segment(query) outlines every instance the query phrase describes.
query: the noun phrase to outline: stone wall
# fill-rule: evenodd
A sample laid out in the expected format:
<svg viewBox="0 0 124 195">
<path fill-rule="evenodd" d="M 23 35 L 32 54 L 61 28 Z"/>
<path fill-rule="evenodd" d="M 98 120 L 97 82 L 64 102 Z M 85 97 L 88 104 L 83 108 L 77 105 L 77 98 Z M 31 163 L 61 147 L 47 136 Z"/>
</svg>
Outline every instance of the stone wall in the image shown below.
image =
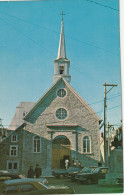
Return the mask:
<svg viewBox="0 0 124 195">
<path fill-rule="evenodd" d="M 47 126 L 47 124 L 55 125 L 57 124 L 66 125 L 76 124 L 79 126 L 75 128 L 75 130 L 75 131 L 79 132 L 78 137 L 78 158 L 83 161 L 84 166 L 91 165 L 97 165 L 97 163 L 100 159 L 100 153 L 99 132 L 99 122 L 89 110 L 86 106 L 87 105 L 83 105 L 76 95 L 66 86 L 64 82 L 62 82 L 56 86 L 47 94 L 45 98 L 41 100 L 33 111 L 26 120 L 26 128 L 25 126 L 26 131 L 36 134 L 42 137 L 46 142 L 47 143 L 51 142 L 51 137 L 48 131 L 54 130 Z M 61 135 L 65 135 L 70 140 L 71 144 L 72 156 L 77 156 L 76 151 L 76 138 L 75 134 L 72 133 L 71 130 L 74 130 L 70 128 L 70 133 L 69 131 L 64 130 L 60 130 L 58 126 L 59 133 L 57 130 L 56 130 L 53 136 L 53 140 L 56 136 Z M 82 140 L 84 135 L 90 136 L 91 138 L 91 153 L 89 154 L 83 154 L 82 151 Z M 65 108 L 67 111 L 68 115 L 66 119 L 62 120 L 57 119 L 56 116 L 56 110 L 59 108 Z M 61 88 L 65 88 L 67 94 L 65 97 L 61 98 L 57 96 L 57 91 Z M 44 150 L 45 152 L 41 155 L 45 155 L 47 153 L 47 160 L 46 156 L 42 157 L 46 160 L 46 166 L 49 164 L 51 153 L 49 156 L 48 154 L 46 150 L 49 150 L 45 146 Z M 49 151 L 50 153 L 50 148 Z M 45 163 L 44 166 L 45 168 Z"/>
<path fill-rule="evenodd" d="M 59 135 L 64 135 L 70 140 L 71 146 L 71 152 L 72 158 L 76 157 L 81 161 L 84 166 L 98 165 L 97 164 L 100 159 L 100 154 L 99 131 L 99 123 L 98 118 L 95 117 L 95 114 L 91 113 L 86 104 L 83 104 L 79 99 L 65 83 L 63 80 L 53 87 L 43 98 L 39 100 L 28 116 L 25 120 L 25 126 L 18 129 L 16 132 L 18 135 L 18 146 L 19 152 L 17 157 L 9 157 L 9 149 L 11 142 L 10 136 L 5 141 L 0 144 L 1 150 L 0 148 L 0 153 L 4 162 L 0 169 L 6 169 L 5 165 L 7 160 L 12 158 L 13 159 L 19 159 L 19 173 L 27 174 L 28 169 L 31 164 L 35 168 L 36 164 L 39 164 L 42 169 L 45 170 L 51 169 L 52 145 L 52 143 L 50 131 L 54 131 L 53 139 Z M 82 142 L 83 136 L 89 136 L 91 139 L 91 154 L 83 154 L 82 147 Z M 33 139 L 35 135 L 41 136 L 41 142 L 42 148 L 40 153 L 33 153 Z M 56 110 L 59 108 L 65 108 L 67 111 L 67 118 L 61 120 L 57 119 L 56 114 Z M 57 96 L 57 91 L 61 88 L 65 88 L 66 92 L 66 96 L 62 98 Z M 48 124 L 54 125 L 51 128 Z M 54 126 L 58 124 L 62 126 Z M 67 129 L 65 125 L 69 125 Z M 76 133 L 78 133 L 76 137 Z"/>
</svg>

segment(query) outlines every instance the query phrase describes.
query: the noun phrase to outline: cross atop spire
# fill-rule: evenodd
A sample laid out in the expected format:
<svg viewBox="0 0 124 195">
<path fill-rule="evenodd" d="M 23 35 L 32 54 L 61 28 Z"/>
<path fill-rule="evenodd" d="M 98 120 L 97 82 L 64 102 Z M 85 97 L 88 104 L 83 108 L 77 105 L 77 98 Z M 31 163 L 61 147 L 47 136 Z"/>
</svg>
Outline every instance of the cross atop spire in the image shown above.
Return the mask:
<svg viewBox="0 0 124 195">
<path fill-rule="evenodd" d="M 62 13 L 59 15 L 62 15 L 62 20 L 63 22 L 63 17 L 65 14 L 64 15 L 63 10 L 62 8 Z"/>
</svg>

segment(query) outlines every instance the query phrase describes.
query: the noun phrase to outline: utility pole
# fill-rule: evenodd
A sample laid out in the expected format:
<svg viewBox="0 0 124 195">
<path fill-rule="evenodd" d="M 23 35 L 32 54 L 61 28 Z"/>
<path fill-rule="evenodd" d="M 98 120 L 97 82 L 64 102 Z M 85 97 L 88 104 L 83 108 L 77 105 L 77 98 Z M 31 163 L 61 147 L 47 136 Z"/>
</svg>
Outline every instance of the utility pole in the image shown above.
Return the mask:
<svg viewBox="0 0 124 195">
<path fill-rule="evenodd" d="M 110 125 L 108 121 L 108 159 L 110 155 L 110 144 L 111 140 L 110 138 L 111 134 L 110 136 L 110 130 L 112 126 L 113 128 L 113 125 Z"/>
<path fill-rule="evenodd" d="M 106 101 L 106 97 L 107 93 L 111 91 L 113 87 L 118 86 L 115 84 L 107 84 L 106 82 L 103 84 L 104 88 L 104 158 L 105 166 L 107 166 L 107 162 L 106 155 L 107 157 L 106 150 L 107 152 L 106 143 L 106 110 L 107 106 Z M 106 90 L 107 86 L 110 86 L 111 87 L 108 91 Z"/>
</svg>

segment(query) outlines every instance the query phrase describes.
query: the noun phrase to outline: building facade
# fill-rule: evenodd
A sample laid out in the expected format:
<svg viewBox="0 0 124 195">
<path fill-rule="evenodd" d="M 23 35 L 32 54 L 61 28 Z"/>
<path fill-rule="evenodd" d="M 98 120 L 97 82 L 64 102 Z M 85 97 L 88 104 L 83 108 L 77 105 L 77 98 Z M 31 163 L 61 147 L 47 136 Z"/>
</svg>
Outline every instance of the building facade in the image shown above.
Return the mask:
<svg viewBox="0 0 124 195">
<path fill-rule="evenodd" d="M 0 165 L 0 169 L 6 169 L 10 171 L 19 173 L 26 174 L 30 165 L 32 165 L 34 168 L 36 164 L 39 164 L 45 174 L 50 173 L 52 169 L 58 169 L 62 168 L 64 163 L 65 159 L 69 159 L 70 163 L 74 157 L 80 160 L 83 166 L 96 166 L 100 160 L 100 150 L 99 127 L 101 120 L 97 114 L 91 108 L 70 85 L 71 77 L 69 73 L 70 65 L 70 61 L 66 58 L 65 44 L 64 33 L 63 18 L 61 24 L 61 29 L 59 46 L 58 55 L 56 60 L 54 60 L 54 74 L 53 79 L 54 83 L 50 89 L 35 103 L 19 103 L 24 106 L 17 109 L 18 113 L 22 117 L 19 123 L 18 128 L 17 126 L 16 113 L 10 128 L 14 125 L 16 127 L 15 131 L 13 127 L 13 133 L 0 143 L 0 154 L 2 157 L 2 162 Z"/>
</svg>

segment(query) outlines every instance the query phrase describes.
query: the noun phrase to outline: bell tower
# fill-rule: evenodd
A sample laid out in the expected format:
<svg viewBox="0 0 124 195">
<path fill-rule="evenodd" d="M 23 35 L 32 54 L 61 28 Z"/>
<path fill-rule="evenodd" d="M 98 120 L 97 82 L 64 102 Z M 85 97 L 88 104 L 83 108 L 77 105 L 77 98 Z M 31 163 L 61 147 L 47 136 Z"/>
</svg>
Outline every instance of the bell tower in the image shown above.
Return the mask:
<svg viewBox="0 0 124 195">
<path fill-rule="evenodd" d="M 54 74 L 53 79 L 54 83 L 61 77 L 63 77 L 69 84 L 71 80 L 71 76 L 69 74 L 70 62 L 66 57 L 65 39 L 64 36 L 64 26 L 63 17 L 64 13 L 63 15 L 63 11 L 62 9 L 62 12 L 61 16 L 62 14 L 61 29 L 60 38 L 58 51 L 58 55 L 56 60 L 54 60 Z"/>
</svg>

